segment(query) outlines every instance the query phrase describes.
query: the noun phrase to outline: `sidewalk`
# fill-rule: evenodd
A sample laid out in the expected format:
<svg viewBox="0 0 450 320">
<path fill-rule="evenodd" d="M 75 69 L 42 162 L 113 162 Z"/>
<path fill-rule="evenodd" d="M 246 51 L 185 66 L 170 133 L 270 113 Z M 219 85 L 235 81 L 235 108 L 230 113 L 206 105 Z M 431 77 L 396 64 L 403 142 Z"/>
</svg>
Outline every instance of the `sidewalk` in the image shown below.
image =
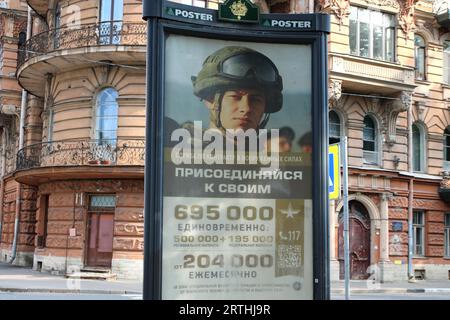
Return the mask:
<svg viewBox="0 0 450 320">
<path fill-rule="evenodd" d="M 11 265 L 6 263 L 0 262 L 0 292 L 31 292 L 54 293 L 72 293 L 95 294 L 142 294 L 142 282 L 138 281 L 131 281 L 121 280 L 113 281 L 68 279 L 62 276 L 56 276 L 49 273 L 35 271 L 30 269 Z"/>
<path fill-rule="evenodd" d="M 398 281 L 383 283 L 372 283 L 371 281 L 361 280 L 352 280 L 350 283 L 350 292 L 353 294 L 384 293 L 448 293 L 450 296 L 450 280 L 417 280 L 411 283 L 407 281 Z M 345 284 L 343 280 L 339 281 L 333 281 L 331 284 L 331 294 L 345 294 Z"/>
</svg>

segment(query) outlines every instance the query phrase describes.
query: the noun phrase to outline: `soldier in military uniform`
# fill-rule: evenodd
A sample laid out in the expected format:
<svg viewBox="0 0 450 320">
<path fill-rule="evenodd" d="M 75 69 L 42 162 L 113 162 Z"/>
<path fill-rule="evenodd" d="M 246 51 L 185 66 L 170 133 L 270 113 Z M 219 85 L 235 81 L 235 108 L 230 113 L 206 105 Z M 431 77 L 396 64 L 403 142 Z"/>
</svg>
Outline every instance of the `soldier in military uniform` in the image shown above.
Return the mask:
<svg viewBox="0 0 450 320">
<path fill-rule="evenodd" d="M 210 128 L 216 128 L 224 132 L 228 129 L 237 130 L 260 129 L 264 128 L 269 120 L 270 114 L 277 112 L 282 108 L 283 100 L 282 94 L 283 86 L 282 79 L 276 66 L 268 57 L 254 50 L 245 47 L 235 46 L 227 46 L 213 53 L 206 59 L 198 75 L 192 77 L 194 94 L 202 100 L 209 111 L 210 119 Z"/>
</svg>

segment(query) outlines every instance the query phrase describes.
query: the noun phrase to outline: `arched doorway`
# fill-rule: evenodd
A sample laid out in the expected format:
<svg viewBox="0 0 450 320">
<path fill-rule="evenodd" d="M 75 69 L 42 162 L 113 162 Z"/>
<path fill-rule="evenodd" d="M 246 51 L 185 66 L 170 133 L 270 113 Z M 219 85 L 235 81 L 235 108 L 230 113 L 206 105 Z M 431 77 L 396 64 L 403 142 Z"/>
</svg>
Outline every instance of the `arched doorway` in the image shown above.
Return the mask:
<svg viewBox="0 0 450 320">
<path fill-rule="evenodd" d="M 370 217 L 366 208 L 359 201 L 349 201 L 349 228 L 350 268 L 350 275 L 351 279 L 367 279 L 369 275 L 367 271 L 370 265 Z M 340 269 L 340 279 L 344 279 L 344 251 L 343 228 L 343 208 L 339 214 L 339 222 L 338 257 Z"/>
</svg>

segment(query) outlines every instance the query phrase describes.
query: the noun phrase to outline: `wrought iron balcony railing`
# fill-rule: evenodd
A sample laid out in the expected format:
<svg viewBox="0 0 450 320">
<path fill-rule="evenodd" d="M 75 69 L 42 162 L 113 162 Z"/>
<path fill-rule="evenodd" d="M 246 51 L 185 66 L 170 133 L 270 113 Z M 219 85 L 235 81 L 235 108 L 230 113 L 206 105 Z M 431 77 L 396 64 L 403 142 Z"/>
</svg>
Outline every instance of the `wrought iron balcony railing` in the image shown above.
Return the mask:
<svg viewBox="0 0 450 320">
<path fill-rule="evenodd" d="M 17 154 L 16 170 L 20 170 L 43 167 L 66 166 L 79 166 L 83 165 L 100 166 L 144 166 L 145 158 L 145 140 L 141 139 L 120 139 L 116 140 L 101 141 L 99 140 L 73 140 L 55 141 L 31 145 L 20 150 Z"/>
<path fill-rule="evenodd" d="M 125 23 L 121 21 L 110 21 L 97 24 L 91 24 L 76 26 L 69 26 L 44 32 L 36 35 L 31 38 L 19 47 L 18 68 L 25 62 L 34 57 L 46 54 L 56 50 L 80 48 L 85 47 L 113 45 L 145 46 L 147 41 L 147 28 L 145 23 Z"/>
</svg>

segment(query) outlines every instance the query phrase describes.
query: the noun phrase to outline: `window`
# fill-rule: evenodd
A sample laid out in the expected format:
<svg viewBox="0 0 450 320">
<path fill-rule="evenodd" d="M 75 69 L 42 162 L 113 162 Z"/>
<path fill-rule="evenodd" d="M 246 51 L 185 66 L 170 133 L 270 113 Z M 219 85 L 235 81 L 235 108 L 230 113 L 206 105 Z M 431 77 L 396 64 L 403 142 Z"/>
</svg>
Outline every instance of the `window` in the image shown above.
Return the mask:
<svg viewBox="0 0 450 320">
<path fill-rule="evenodd" d="M 56 6 L 55 10 L 54 23 L 54 30 L 55 28 L 54 37 L 54 41 L 55 49 L 59 48 L 60 46 L 60 30 L 59 30 L 61 27 L 61 5 L 59 2 Z"/>
<path fill-rule="evenodd" d="M 190 5 L 198 7 L 202 7 L 205 8 L 205 7 L 213 9 L 217 9 L 219 3 L 223 3 L 225 1 L 223 0 L 171 0 L 174 2 L 183 4 Z"/>
<path fill-rule="evenodd" d="M 418 124 L 413 124 L 412 126 L 413 154 L 413 170 L 417 172 L 423 172 L 425 169 L 425 159 L 424 146 L 425 144 L 423 131 L 421 127 L 422 126 L 416 125 Z"/>
<path fill-rule="evenodd" d="M 426 79 L 425 74 L 425 69 L 426 47 L 424 38 L 418 35 L 415 35 L 415 75 L 416 79 L 420 80 L 424 80 Z"/>
<path fill-rule="evenodd" d="M 100 19 L 100 44 L 106 45 L 107 44 L 120 44 L 120 36 L 122 28 L 123 10 L 123 0 L 101 0 Z"/>
<path fill-rule="evenodd" d="M 443 82 L 447 84 L 450 84 L 450 41 L 445 41 L 444 44 L 443 60 L 444 59 L 443 65 L 444 63 L 444 68 L 443 72 L 444 76 Z"/>
<path fill-rule="evenodd" d="M 374 121 L 371 116 L 367 116 L 364 118 L 363 137 L 363 154 L 364 162 L 370 164 L 377 164 L 378 162 L 377 141 L 376 126 Z"/>
<path fill-rule="evenodd" d="M 450 257 L 450 213 L 446 213 L 444 217 L 445 217 L 444 226 L 444 238 L 445 248 L 444 256 L 449 257 Z"/>
<path fill-rule="evenodd" d="M 49 199 L 49 195 L 41 195 L 40 200 L 40 217 L 37 240 L 37 246 L 38 248 L 42 248 L 46 247 L 46 240 L 48 232 L 48 215 Z"/>
<path fill-rule="evenodd" d="M 341 134 L 341 124 L 339 115 L 335 111 L 331 110 L 329 113 L 329 143 L 331 144 L 338 143 L 340 142 Z"/>
<path fill-rule="evenodd" d="M 424 254 L 424 212 L 422 211 L 414 211 L 413 214 L 413 254 L 419 256 L 423 256 Z"/>
<path fill-rule="evenodd" d="M 117 137 L 118 115 L 118 102 L 117 104 L 118 93 L 115 89 L 111 88 L 106 88 L 99 93 L 97 97 L 96 106 L 96 122 L 95 137 L 99 140 L 98 144 L 114 144 Z"/>
<path fill-rule="evenodd" d="M 350 42 L 350 53 L 358 56 L 372 58 L 380 60 L 394 61 L 395 54 L 394 50 L 395 46 L 395 16 L 393 15 L 353 6 L 351 7 L 349 32 Z"/>
<path fill-rule="evenodd" d="M 116 196 L 114 195 L 92 195 L 90 196 L 89 207 L 89 211 L 114 211 L 116 206 Z"/>
<path fill-rule="evenodd" d="M 444 132 L 444 164 L 443 169 L 446 171 L 450 171 L 450 126 L 446 128 Z"/>
</svg>

